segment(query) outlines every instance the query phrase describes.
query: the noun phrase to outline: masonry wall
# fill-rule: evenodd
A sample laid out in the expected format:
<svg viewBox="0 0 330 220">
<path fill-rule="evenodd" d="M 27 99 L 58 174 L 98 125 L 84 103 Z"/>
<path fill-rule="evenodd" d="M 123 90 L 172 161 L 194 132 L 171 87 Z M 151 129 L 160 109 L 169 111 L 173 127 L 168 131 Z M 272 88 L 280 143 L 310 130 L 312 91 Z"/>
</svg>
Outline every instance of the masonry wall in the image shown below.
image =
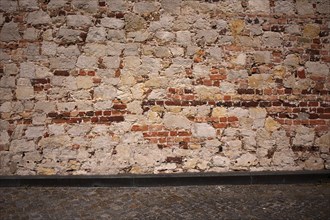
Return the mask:
<svg viewBox="0 0 330 220">
<path fill-rule="evenodd" d="M 192 1 L 170 0 L 149 1 L 107 0 L 0 0 L 0 175 L 102 174 L 139 173 L 212 172 L 221 172 L 243 170 L 257 171 L 268 170 L 318 170 L 330 168 L 330 76 L 329 71 L 330 53 L 329 49 L 330 7 L 328 0 L 224 0 Z"/>
</svg>

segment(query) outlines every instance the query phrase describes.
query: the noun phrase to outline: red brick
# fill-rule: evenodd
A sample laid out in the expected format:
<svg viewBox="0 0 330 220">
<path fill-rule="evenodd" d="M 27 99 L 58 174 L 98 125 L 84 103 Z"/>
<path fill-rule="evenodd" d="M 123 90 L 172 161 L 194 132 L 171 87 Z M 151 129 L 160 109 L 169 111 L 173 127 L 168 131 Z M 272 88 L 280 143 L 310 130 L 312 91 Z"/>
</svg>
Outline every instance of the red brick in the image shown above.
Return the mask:
<svg viewBox="0 0 330 220">
<path fill-rule="evenodd" d="M 176 93 L 176 89 L 174 88 L 168 88 L 169 93 L 175 94 Z"/>
<path fill-rule="evenodd" d="M 126 109 L 127 108 L 126 104 L 114 104 L 112 108 L 114 109 L 118 109 L 116 110 L 121 109 Z"/>
<path fill-rule="evenodd" d="M 148 125 L 133 125 L 131 129 L 131 131 L 147 131 L 148 129 Z"/>
<path fill-rule="evenodd" d="M 222 98 L 226 101 L 230 101 L 231 100 L 231 96 L 227 95 L 226 95 Z"/>
<path fill-rule="evenodd" d="M 109 121 L 116 122 L 120 122 L 124 121 L 124 117 L 122 116 L 111 116 L 110 118 L 109 116 Z"/>
<path fill-rule="evenodd" d="M 103 115 L 105 116 L 109 116 L 112 115 L 112 111 L 108 110 L 104 110 L 106 111 L 103 111 Z"/>
<path fill-rule="evenodd" d="M 221 117 L 220 120 L 220 122 L 227 122 L 227 117 Z"/>
<path fill-rule="evenodd" d="M 203 80 L 203 85 L 208 86 L 212 86 L 213 84 L 212 80 L 205 80 L 207 79 Z"/>
<path fill-rule="evenodd" d="M 213 123 L 213 127 L 216 128 L 226 128 L 227 126 L 227 124 L 225 123 Z"/>
<path fill-rule="evenodd" d="M 159 138 L 158 139 L 158 143 L 162 143 L 161 144 L 167 143 L 167 138 L 163 137 Z"/>
<path fill-rule="evenodd" d="M 102 82 L 102 79 L 100 78 L 93 78 L 93 83 L 98 84 Z"/>
<path fill-rule="evenodd" d="M 44 87 L 41 85 L 35 85 L 33 88 L 35 92 L 40 92 L 44 90 Z"/>
<path fill-rule="evenodd" d="M 315 106 L 315 107 L 319 106 L 319 103 L 317 102 L 308 102 L 308 106 Z"/>
<path fill-rule="evenodd" d="M 94 116 L 94 111 L 87 111 L 85 115 L 88 116 Z"/>
<path fill-rule="evenodd" d="M 183 131 L 179 131 L 178 134 L 178 136 L 191 136 L 191 132 Z"/>
<path fill-rule="evenodd" d="M 324 113 L 325 114 L 321 114 L 320 113 L 319 118 L 324 119 L 330 119 L 330 114 Z"/>
<path fill-rule="evenodd" d="M 99 116 L 102 115 L 102 111 L 95 111 L 95 116 Z"/>
<path fill-rule="evenodd" d="M 298 125 L 302 124 L 302 121 L 300 120 L 293 120 L 293 125 Z"/>
<path fill-rule="evenodd" d="M 178 132 L 176 131 L 170 131 L 170 136 L 177 136 L 178 134 Z"/>
<path fill-rule="evenodd" d="M 51 112 L 46 115 L 49 117 L 54 118 L 58 117 L 58 113 L 54 112 Z"/>
<path fill-rule="evenodd" d="M 82 122 L 82 118 L 78 117 L 80 118 L 76 117 L 72 117 L 74 118 L 70 118 L 69 121 L 68 119 L 69 123 L 81 123 Z"/>
<path fill-rule="evenodd" d="M 211 74 L 210 77 L 211 80 L 225 80 L 226 78 L 226 76 L 225 75 L 217 74 Z"/>
<path fill-rule="evenodd" d="M 228 122 L 233 122 L 238 121 L 238 118 L 234 116 L 230 116 L 232 117 L 228 117 Z"/>
<path fill-rule="evenodd" d="M 92 117 L 91 120 L 92 123 L 97 123 L 99 120 L 99 118 L 97 117 Z"/>
<path fill-rule="evenodd" d="M 66 123 L 69 121 L 66 119 L 56 118 L 51 121 L 54 123 Z"/>
<path fill-rule="evenodd" d="M 95 71 L 90 70 L 90 71 L 87 72 L 87 75 L 90 76 L 95 76 Z"/>
<path fill-rule="evenodd" d="M 173 163 L 182 164 L 183 162 L 183 158 L 178 156 L 176 157 L 167 157 L 165 161 L 168 163 Z"/>
</svg>

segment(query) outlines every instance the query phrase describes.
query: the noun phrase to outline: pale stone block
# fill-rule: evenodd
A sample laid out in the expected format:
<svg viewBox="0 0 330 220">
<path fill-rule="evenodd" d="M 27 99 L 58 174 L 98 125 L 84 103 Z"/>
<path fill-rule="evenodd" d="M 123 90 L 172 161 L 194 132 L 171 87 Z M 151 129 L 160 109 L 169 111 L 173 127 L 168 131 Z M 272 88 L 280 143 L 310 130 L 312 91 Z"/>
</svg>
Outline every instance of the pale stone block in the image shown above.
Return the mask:
<svg viewBox="0 0 330 220">
<path fill-rule="evenodd" d="M 85 27 L 92 26 L 93 24 L 90 18 L 90 17 L 83 15 L 69 15 L 66 17 L 67 21 L 67 26 L 70 27 Z"/>
<path fill-rule="evenodd" d="M 21 100 L 33 98 L 34 94 L 34 90 L 33 87 L 25 86 L 18 86 L 16 90 L 15 89 L 16 97 L 17 99 Z"/>
<path fill-rule="evenodd" d="M 18 24 L 13 22 L 8 22 L 10 23 L 5 23 L 2 28 L 0 32 L 0 41 L 8 42 L 13 41 L 17 41 L 21 39 L 21 36 L 19 32 L 18 31 Z"/>
<path fill-rule="evenodd" d="M 306 24 L 304 27 L 303 32 L 303 36 L 307 38 L 313 38 L 311 39 L 318 37 L 320 32 L 320 28 L 319 25 L 315 24 Z"/>
<path fill-rule="evenodd" d="M 25 132 L 25 137 L 29 139 L 38 138 L 43 136 L 44 134 L 45 128 L 42 126 L 36 126 L 34 127 L 28 127 L 26 131 Z"/>
<path fill-rule="evenodd" d="M 51 19 L 49 15 L 45 12 L 41 10 L 37 11 L 34 11 L 29 13 L 27 16 L 26 20 L 28 24 L 36 25 L 40 25 L 47 24 L 47 25 L 51 23 Z"/>
<path fill-rule="evenodd" d="M 158 10 L 159 6 L 157 3 L 158 2 L 138 2 L 134 4 L 133 9 L 134 12 L 142 14 L 146 14 L 154 12 Z"/>
<path fill-rule="evenodd" d="M 194 137 L 206 138 L 211 137 L 216 137 L 216 130 L 210 125 L 206 123 L 194 123 L 192 127 L 192 133 Z"/>
<path fill-rule="evenodd" d="M 164 123 L 165 127 L 166 127 L 170 129 L 178 129 L 176 128 L 183 129 L 190 129 L 191 127 L 191 123 L 185 116 L 173 114 L 171 113 L 166 113 L 164 117 Z"/>
<path fill-rule="evenodd" d="M 12 140 L 9 148 L 11 152 L 16 153 L 27 152 L 34 151 L 36 149 L 36 145 L 35 145 L 34 141 L 28 141 L 24 139 L 19 139 L 21 140 Z"/>
</svg>

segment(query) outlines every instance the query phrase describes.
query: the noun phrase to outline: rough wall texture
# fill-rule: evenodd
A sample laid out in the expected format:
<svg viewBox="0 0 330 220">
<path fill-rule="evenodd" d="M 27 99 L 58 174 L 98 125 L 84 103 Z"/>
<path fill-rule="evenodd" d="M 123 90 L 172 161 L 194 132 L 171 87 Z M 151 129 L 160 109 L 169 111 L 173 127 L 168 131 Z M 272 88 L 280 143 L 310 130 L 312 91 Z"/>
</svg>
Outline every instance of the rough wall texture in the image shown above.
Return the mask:
<svg viewBox="0 0 330 220">
<path fill-rule="evenodd" d="M 329 49 L 330 7 L 328 0 L 249 0 L 193 1 L 171 0 L 146 1 L 104 0 L 0 0 L 0 112 L 0 175 L 53 174 L 98 174 L 180 172 L 218 172 L 238 170 L 279 170 L 330 169 L 330 80 L 329 71 L 330 53 Z"/>
</svg>

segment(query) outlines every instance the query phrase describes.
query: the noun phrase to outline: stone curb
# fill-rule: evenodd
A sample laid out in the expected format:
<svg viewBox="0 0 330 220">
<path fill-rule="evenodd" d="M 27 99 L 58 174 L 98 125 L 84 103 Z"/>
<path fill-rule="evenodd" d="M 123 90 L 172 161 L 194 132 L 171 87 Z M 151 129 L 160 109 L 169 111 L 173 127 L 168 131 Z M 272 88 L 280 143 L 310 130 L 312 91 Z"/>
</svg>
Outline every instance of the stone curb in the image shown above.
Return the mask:
<svg viewBox="0 0 330 220">
<path fill-rule="evenodd" d="M 326 170 L 324 171 L 314 171 L 272 172 L 241 172 L 219 173 L 203 173 L 181 174 L 127 175 L 90 175 L 82 176 L 78 175 L 70 176 L 0 176 L 0 187 L 145 187 L 168 186 L 210 185 L 240 185 L 263 184 L 302 184 L 311 183 L 315 184 L 320 183 L 330 183 L 330 170 Z"/>
</svg>

